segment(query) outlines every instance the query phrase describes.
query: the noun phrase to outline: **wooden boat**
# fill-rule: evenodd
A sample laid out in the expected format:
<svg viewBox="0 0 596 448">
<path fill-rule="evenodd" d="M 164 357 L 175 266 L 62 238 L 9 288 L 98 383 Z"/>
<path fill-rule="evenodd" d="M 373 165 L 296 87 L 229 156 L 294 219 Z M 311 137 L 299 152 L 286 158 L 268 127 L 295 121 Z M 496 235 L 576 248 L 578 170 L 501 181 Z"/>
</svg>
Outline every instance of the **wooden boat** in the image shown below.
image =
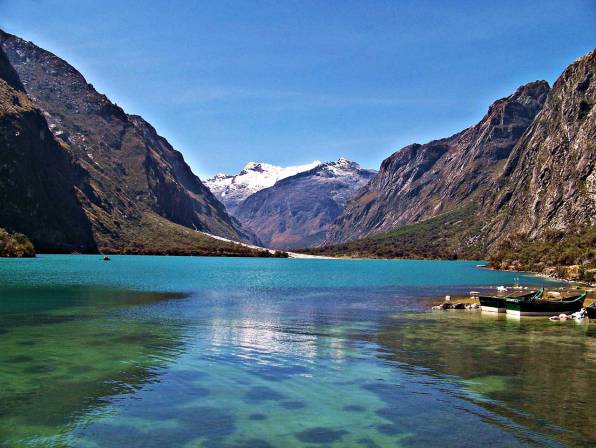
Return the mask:
<svg viewBox="0 0 596 448">
<path fill-rule="evenodd" d="M 587 312 L 589 320 L 590 319 L 596 319 L 596 302 L 593 302 L 591 305 L 586 307 L 585 309 Z"/>
<path fill-rule="evenodd" d="M 526 293 L 520 295 L 514 296 L 509 295 L 500 297 L 496 296 L 486 296 L 478 295 L 482 312 L 483 311 L 487 312 L 506 313 L 506 301 L 509 299 L 523 300 L 536 299 L 540 299 L 544 291 L 543 288 L 537 291 L 533 291 Z"/>
<path fill-rule="evenodd" d="M 561 300 L 542 300 L 532 299 L 520 300 L 513 298 L 506 300 L 506 313 L 519 316 L 537 315 L 552 316 L 562 314 L 570 314 L 578 311 L 582 308 L 587 292 L 581 294 L 565 298 Z"/>
</svg>

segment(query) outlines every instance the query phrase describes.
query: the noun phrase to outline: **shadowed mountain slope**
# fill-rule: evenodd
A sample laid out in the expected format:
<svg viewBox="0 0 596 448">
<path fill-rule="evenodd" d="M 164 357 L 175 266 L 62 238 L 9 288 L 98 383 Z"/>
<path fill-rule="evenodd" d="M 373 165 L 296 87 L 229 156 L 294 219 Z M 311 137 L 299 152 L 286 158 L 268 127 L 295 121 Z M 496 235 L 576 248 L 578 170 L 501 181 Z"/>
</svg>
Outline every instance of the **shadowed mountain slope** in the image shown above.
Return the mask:
<svg viewBox="0 0 596 448">
<path fill-rule="evenodd" d="M 10 65 L 3 51 L 0 48 L 0 226 L 12 232 L 25 233 L 40 251 L 49 250 L 63 252 L 77 251 L 87 252 L 96 250 L 90 223 L 82 209 L 77 196 L 77 185 L 85 183 L 85 174 L 71 162 L 67 149 L 54 139 L 41 112 L 30 101 L 16 73 Z"/>
<path fill-rule="evenodd" d="M 191 171 L 181 155 L 141 117 L 128 115 L 118 106 L 96 91 L 75 68 L 51 53 L 10 34 L 0 32 L 0 42 L 32 108 L 40 110 L 50 132 L 47 139 L 56 141 L 68 156 L 74 169 L 56 170 L 47 168 L 47 174 L 56 177 L 59 170 L 71 178 L 86 220 L 90 225 L 94 241 L 100 250 L 109 251 L 157 252 L 182 249 L 176 241 L 177 236 L 189 242 L 184 227 L 238 240 L 251 238 L 225 210 L 223 206 Z M 52 194 L 52 200 L 62 200 L 62 194 Z M 207 238 L 197 232 L 197 241 Z M 43 157 L 38 163 L 48 163 Z M 34 240 L 30 232 L 24 232 Z"/>
</svg>

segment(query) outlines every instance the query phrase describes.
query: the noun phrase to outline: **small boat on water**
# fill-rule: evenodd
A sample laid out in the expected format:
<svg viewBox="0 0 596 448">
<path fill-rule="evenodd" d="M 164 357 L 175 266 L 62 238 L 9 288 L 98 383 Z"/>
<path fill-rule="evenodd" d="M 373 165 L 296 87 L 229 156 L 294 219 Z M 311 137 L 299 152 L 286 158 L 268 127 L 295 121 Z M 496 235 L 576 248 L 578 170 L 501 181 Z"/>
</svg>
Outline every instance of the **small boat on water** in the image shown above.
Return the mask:
<svg viewBox="0 0 596 448">
<path fill-rule="evenodd" d="M 110 261 L 110 257 L 106 255 L 103 257 L 103 261 Z"/>
<path fill-rule="evenodd" d="M 517 298 L 509 298 L 506 302 L 506 313 L 519 316 L 529 316 L 536 315 L 553 316 L 561 314 L 570 314 L 581 310 L 587 293 L 583 293 L 558 300 L 542 300 L 533 298 L 529 299 L 521 300 Z"/>
<path fill-rule="evenodd" d="M 533 291 L 526 293 L 514 296 L 510 295 L 504 296 L 487 296 L 479 295 L 478 297 L 480 302 L 481 310 L 486 312 L 505 313 L 506 311 L 506 303 L 508 299 L 522 300 L 539 299 L 541 298 L 544 291 L 543 287 L 537 291 Z"/>
</svg>

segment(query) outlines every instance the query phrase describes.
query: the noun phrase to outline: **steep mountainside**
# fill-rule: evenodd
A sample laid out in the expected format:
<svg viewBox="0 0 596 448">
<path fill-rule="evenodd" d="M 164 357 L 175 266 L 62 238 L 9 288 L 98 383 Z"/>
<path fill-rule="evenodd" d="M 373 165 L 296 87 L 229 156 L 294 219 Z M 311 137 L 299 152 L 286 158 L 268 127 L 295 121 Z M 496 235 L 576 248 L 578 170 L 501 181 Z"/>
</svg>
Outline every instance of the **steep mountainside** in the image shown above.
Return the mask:
<svg viewBox="0 0 596 448">
<path fill-rule="evenodd" d="M 184 227 L 199 230 L 233 239 L 248 239 L 249 235 L 240 230 L 239 224 L 228 215 L 222 205 L 191 171 L 180 153 L 176 151 L 140 117 L 127 115 L 122 109 L 97 92 L 73 67 L 54 55 L 14 36 L 0 32 L 0 42 L 34 107 L 42 111 L 52 133 L 76 166 L 75 188 L 80 202 L 90 223 L 95 241 L 100 250 L 120 251 L 125 250 L 154 252 L 168 248 L 170 241 L 186 233 Z M 172 223 L 179 225 L 178 232 L 173 232 Z M 172 244 L 179 250 L 179 244 Z"/>
<path fill-rule="evenodd" d="M 308 164 L 296 166 L 282 167 L 264 163 L 249 162 L 238 175 L 217 174 L 211 178 L 206 180 L 205 184 L 220 201 L 224 203 L 229 213 L 233 214 L 242 201 L 258 191 L 273 186 L 277 181 L 311 169 L 319 165 L 321 161 L 314 161 Z"/>
<path fill-rule="evenodd" d="M 448 138 L 433 141 L 423 145 L 415 144 L 405 147 L 383 161 L 379 172 L 366 187 L 347 205 L 343 214 L 329 229 L 326 242 L 333 243 L 351 240 L 394 229 L 401 225 L 413 223 L 439 215 L 459 207 L 479 196 L 491 183 L 496 171 L 504 164 L 517 141 L 530 124 L 544 103 L 549 90 L 548 84 L 544 81 L 537 81 L 521 87 L 509 97 L 496 101 L 478 124 Z"/>
<path fill-rule="evenodd" d="M 318 243 L 324 238 L 326 228 L 341 212 L 349 199 L 373 177 L 375 171 L 363 169 L 356 163 L 341 158 L 334 162 L 323 163 L 312 169 L 278 181 L 274 186 L 261 190 L 247 198 L 236 210 L 235 215 L 246 228 L 253 231 L 266 246 L 276 248 L 286 248 L 304 247 Z"/>
<path fill-rule="evenodd" d="M 488 257 L 494 266 L 503 269 L 524 269 L 572 278 L 593 280 L 596 274 L 596 111 L 596 51 L 592 51 L 567 68 L 544 99 L 545 83 L 533 83 L 523 87 L 510 97 L 495 103 L 480 124 L 449 139 L 408 147 L 387 159 L 378 175 L 347 208 L 332 229 L 330 240 L 347 240 L 363 235 L 371 235 L 364 238 L 311 250 L 314 254 L 359 256 L 449 258 L 464 257 L 471 258 Z M 454 152 L 453 141 L 461 141 L 464 134 L 484 128 L 475 144 Z M 442 169 L 450 161 L 454 171 Z M 526 124 L 531 114 L 536 115 L 530 126 Z M 522 136 L 518 135 L 523 126 L 527 127 Z M 494 143 L 499 140 L 505 144 L 495 147 Z"/>
<path fill-rule="evenodd" d="M 513 233 L 519 233 L 530 239 L 540 238 L 551 232 L 566 231 L 579 226 L 596 224 L 596 112 L 594 108 L 596 101 L 596 49 L 568 67 L 556 82 L 550 92 L 544 106 L 528 130 L 519 141 L 483 204 L 483 212 L 487 217 L 494 216 L 486 232 L 490 246 L 495 247 L 507 236 Z"/>
<path fill-rule="evenodd" d="M 85 181 L 83 172 L 72 163 L 66 150 L 53 137 L 41 112 L 35 108 L 25 92 L 17 75 L 9 64 L 4 52 L 0 48 L 0 226 L 12 232 L 26 233 L 40 251 L 51 249 L 58 252 L 71 251 L 87 252 L 96 250 L 90 224 L 78 201 L 76 185 Z"/>
</svg>

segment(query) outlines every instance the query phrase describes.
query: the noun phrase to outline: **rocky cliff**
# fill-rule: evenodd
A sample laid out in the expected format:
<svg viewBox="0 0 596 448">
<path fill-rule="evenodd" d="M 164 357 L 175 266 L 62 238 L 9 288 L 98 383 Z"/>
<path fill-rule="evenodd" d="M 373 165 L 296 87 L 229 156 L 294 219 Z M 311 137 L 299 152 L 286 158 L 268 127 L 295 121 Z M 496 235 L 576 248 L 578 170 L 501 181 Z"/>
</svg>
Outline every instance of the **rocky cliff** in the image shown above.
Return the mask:
<svg viewBox="0 0 596 448">
<path fill-rule="evenodd" d="M 192 172 L 180 154 L 146 122 L 140 117 L 127 115 L 121 108 L 96 91 L 77 70 L 53 54 L 10 34 L 0 32 L 0 42 L 33 107 L 43 113 L 43 120 L 51 132 L 47 134 L 48 139 L 55 139 L 74 166 L 74 170 L 62 170 L 67 176 L 72 171 L 76 174 L 72 180 L 85 218 L 90 225 L 94 240 L 100 250 L 120 251 L 125 250 L 158 252 L 170 246 L 169 242 L 178 234 L 186 241 L 185 227 L 233 239 L 249 239 L 249 235 L 241 230 L 239 224 L 227 214 L 223 206 Z M 62 200 L 62 194 L 52 194 L 52 201 Z M 39 157 L 38 162 L 43 166 L 48 160 Z"/>
<path fill-rule="evenodd" d="M 235 214 L 244 227 L 252 231 L 269 247 L 285 249 L 308 246 L 319 243 L 324 239 L 326 228 L 341 212 L 349 199 L 373 177 L 375 171 L 363 169 L 356 163 L 341 158 L 336 161 L 321 164 L 312 169 L 281 180 L 271 187 L 261 190 L 250 196 L 237 207 Z"/>
<path fill-rule="evenodd" d="M 66 148 L 55 140 L 42 113 L 30 101 L 16 73 L 8 62 L 4 53 L 0 48 L 0 226 L 9 230 L 26 234 L 40 251 L 49 250 L 60 252 L 88 252 L 96 250 L 90 223 L 82 209 L 77 196 L 77 185 L 84 184 L 86 175 L 72 163 Z"/>
<path fill-rule="evenodd" d="M 496 267 L 531 270 L 581 279 L 593 279 L 596 268 L 595 230 L 596 216 L 596 114 L 593 109 L 596 98 L 596 51 L 592 51 L 568 67 L 550 90 L 545 82 L 535 82 L 522 87 L 512 95 L 494 103 L 479 124 L 451 137 L 426 144 L 408 146 L 385 160 L 378 174 L 347 206 L 345 211 L 330 228 L 327 241 L 337 244 L 310 251 L 319 254 L 338 254 L 362 256 L 444 258 L 471 258 L 488 257 Z"/>
<path fill-rule="evenodd" d="M 401 225 L 413 223 L 437 216 L 462 206 L 478 197 L 489 188 L 497 172 L 505 163 L 517 141 L 532 122 L 535 116 L 541 109 L 549 90 L 548 84 L 544 81 L 537 81 L 521 87 L 513 94 L 494 103 L 479 123 L 450 137 L 425 144 L 412 144 L 398 151 L 384 161 L 378 173 L 364 189 L 350 201 L 341 217 L 329 228 L 326 243 L 343 242 L 394 229 Z"/>
<path fill-rule="evenodd" d="M 486 234 L 490 247 L 496 247 L 505 237 L 514 233 L 524 234 L 530 240 L 543 237 L 549 232 L 567 231 L 575 227 L 596 224 L 596 114 L 594 107 L 596 100 L 596 49 L 568 67 L 554 84 L 542 109 L 532 124 L 518 142 L 485 199 L 482 210 L 490 221 Z"/>
</svg>

